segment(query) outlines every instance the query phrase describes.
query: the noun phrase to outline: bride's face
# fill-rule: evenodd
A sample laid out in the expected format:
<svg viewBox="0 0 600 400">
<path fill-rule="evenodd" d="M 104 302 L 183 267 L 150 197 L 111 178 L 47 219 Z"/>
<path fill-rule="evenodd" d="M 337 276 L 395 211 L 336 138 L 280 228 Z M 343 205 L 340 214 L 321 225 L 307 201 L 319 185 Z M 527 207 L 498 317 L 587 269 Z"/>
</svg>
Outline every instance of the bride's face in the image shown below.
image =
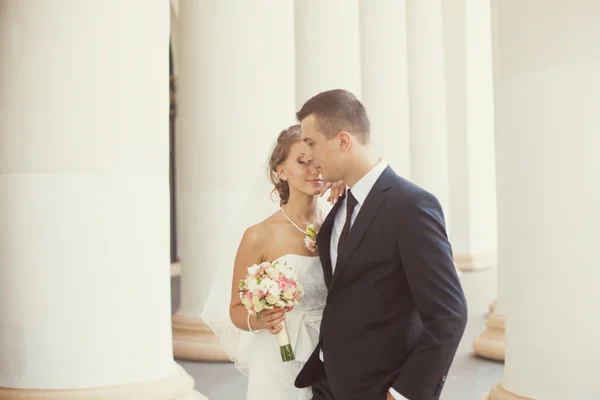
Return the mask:
<svg viewBox="0 0 600 400">
<path fill-rule="evenodd" d="M 315 166 L 313 157 L 309 145 L 303 141 L 298 141 L 291 146 L 289 154 L 287 158 L 279 167 L 279 175 L 287 180 L 291 190 L 296 190 L 306 194 L 313 195 L 319 194 L 323 186 L 323 182 L 319 170 Z"/>
</svg>

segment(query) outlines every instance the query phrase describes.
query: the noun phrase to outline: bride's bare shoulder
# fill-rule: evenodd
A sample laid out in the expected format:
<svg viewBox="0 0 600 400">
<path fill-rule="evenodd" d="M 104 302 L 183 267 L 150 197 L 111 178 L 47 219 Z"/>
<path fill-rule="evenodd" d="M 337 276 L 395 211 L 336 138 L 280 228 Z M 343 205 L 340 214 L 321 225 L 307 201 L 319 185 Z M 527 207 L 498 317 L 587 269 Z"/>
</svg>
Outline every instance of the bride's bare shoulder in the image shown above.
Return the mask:
<svg viewBox="0 0 600 400">
<path fill-rule="evenodd" d="M 267 243 L 271 238 L 273 236 L 275 227 L 279 224 L 281 224 L 281 220 L 280 213 L 276 212 L 264 220 L 258 223 L 247 228 L 244 234 L 243 241 L 252 244 L 257 245 Z"/>
</svg>

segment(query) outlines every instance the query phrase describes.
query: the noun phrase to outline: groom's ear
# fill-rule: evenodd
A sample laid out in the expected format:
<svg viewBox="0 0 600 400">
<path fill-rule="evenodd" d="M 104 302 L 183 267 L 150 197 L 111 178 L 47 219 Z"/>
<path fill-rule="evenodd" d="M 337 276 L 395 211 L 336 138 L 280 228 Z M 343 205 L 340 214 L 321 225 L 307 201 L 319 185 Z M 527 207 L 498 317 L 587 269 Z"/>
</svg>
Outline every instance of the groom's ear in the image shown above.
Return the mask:
<svg viewBox="0 0 600 400">
<path fill-rule="evenodd" d="M 352 136 L 349 132 L 343 131 L 338 134 L 338 135 L 340 142 L 340 150 L 343 152 L 349 152 L 352 146 Z"/>
</svg>

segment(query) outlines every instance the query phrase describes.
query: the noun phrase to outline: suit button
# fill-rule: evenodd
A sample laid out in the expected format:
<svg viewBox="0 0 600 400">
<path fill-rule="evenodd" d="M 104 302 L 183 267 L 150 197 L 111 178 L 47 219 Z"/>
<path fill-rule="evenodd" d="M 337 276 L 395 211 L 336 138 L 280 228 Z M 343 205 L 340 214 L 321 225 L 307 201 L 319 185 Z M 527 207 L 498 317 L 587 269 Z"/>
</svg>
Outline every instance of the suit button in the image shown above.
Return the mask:
<svg viewBox="0 0 600 400">
<path fill-rule="evenodd" d="M 328 310 L 332 310 L 333 307 L 332 304 L 327 304 L 326 309 Z"/>
</svg>

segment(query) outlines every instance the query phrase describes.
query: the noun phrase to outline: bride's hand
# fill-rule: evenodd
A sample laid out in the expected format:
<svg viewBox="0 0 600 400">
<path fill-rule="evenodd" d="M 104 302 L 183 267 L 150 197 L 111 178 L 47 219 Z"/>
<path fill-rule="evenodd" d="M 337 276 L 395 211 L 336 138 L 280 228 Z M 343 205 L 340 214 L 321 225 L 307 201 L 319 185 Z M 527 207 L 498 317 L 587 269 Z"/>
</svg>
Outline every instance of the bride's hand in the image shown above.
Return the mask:
<svg viewBox="0 0 600 400">
<path fill-rule="evenodd" d="M 275 334 L 279 333 L 283 329 L 283 325 L 282 323 L 285 319 L 285 313 L 291 311 L 294 307 L 276 307 L 270 310 L 265 310 L 261 313 L 260 320 L 261 326 L 263 329 L 267 329 L 270 333 Z"/>
<path fill-rule="evenodd" d="M 342 181 L 335 182 L 327 182 L 324 184 L 320 194 L 322 196 L 330 189 L 330 193 L 327 201 L 331 203 L 331 204 L 335 204 L 342 195 L 344 194 L 346 187 L 345 183 Z"/>
</svg>

